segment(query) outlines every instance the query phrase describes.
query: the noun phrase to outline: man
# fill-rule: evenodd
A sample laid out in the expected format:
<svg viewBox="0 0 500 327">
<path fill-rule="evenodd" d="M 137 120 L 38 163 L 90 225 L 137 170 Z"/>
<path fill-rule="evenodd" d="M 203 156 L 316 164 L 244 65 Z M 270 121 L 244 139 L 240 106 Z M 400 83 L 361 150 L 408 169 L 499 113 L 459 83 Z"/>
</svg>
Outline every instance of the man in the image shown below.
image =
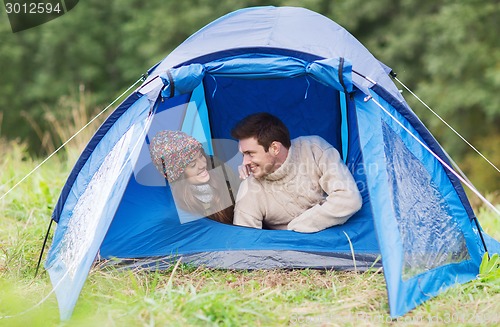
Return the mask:
<svg viewBox="0 0 500 327">
<path fill-rule="evenodd" d="M 240 169 L 240 178 L 244 179 L 238 192 L 233 224 L 256 228 L 285 229 L 307 233 L 317 232 L 332 226 L 345 223 L 351 216 L 361 208 L 362 200 L 355 182 L 336 149 L 319 136 L 305 136 L 290 140 L 289 131 L 281 120 L 269 113 L 256 113 L 241 120 L 232 131 L 232 136 L 239 141 L 239 149 L 243 156 L 243 165 Z"/>
</svg>

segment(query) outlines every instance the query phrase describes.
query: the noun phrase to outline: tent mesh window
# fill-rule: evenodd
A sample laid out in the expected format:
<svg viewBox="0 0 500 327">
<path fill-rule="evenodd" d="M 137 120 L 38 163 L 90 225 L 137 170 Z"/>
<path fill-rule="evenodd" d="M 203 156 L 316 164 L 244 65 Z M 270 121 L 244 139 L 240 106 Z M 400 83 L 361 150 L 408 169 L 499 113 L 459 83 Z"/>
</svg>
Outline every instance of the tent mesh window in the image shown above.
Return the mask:
<svg viewBox="0 0 500 327">
<path fill-rule="evenodd" d="M 132 136 L 134 129 L 130 129 L 119 141 L 108 154 L 81 196 L 79 201 L 73 210 L 72 215 L 72 219 L 68 219 L 67 230 L 59 246 L 60 255 L 61 259 L 69 271 L 71 277 L 73 277 L 77 268 L 78 267 L 73 263 L 82 261 L 90 246 L 96 230 L 98 227 L 100 216 L 107 205 L 109 197 L 112 195 L 115 182 L 119 179 L 122 168 L 127 157 L 127 152 L 123 151 L 132 141 Z"/>
<path fill-rule="evenodd" d="M 394 202 L 394 207 L 404 253 L 403 272 L 403 280 L 407 280 L 420 273 L 447 264 L 460 262 L 470 258 L 463 235 L 456 221 L 452 216 L 446 201 L 440 193 L 437 186 L 419 159 L 413 155 L 400 138 L 387 124 L 383 122 L 383 132 L 385 144 L 385 152 L 388 164 L 389 183 Z"/>
</svg>

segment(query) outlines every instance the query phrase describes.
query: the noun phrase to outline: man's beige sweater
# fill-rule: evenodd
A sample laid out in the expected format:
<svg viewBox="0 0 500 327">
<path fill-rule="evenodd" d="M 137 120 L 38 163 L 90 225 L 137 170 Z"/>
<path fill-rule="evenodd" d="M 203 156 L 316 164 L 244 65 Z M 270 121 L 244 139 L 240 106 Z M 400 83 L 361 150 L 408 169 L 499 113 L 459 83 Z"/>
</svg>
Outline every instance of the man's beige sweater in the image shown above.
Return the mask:
<svg viewBox="0 0 500 327">
<path fill-rule="evenodd" d="M 238 192 L 235 210 L 234 223 L 236 225 L 258 228 L 266 227 L 272 229 L 285 229 L 308 233 L 319 231 L 335 225 L 343 224 L 356 212 L 361 208 L 362 200 L 356 184 L 351 174 L 341 159 L 336 149 L 319 136 L 304 136 L 293 140 L 286 160 L 276 171 L 258 180 L 252 176 L 243 181 Z"/>
</svg>

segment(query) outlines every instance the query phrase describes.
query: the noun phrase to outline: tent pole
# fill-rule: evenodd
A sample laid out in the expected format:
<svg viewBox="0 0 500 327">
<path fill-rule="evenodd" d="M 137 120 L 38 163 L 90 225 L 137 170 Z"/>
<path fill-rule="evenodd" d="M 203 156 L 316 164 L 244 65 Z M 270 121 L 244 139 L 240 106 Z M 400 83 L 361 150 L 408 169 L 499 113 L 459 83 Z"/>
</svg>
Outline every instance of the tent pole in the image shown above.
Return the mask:
<svg viewBox="0 0 500 327">
<path fill-rule="evenodd" d="M 46 233 L 42 248 L 40 254 L 34 277 L 35 279 L 37 276 L 38 272 L 41 262 L 43 253 L 48 239 L 48 236 L 50 232 L 53 221 L 53 219 L 50 219 L 50 221 L 47 232 Z"/>
</svg>

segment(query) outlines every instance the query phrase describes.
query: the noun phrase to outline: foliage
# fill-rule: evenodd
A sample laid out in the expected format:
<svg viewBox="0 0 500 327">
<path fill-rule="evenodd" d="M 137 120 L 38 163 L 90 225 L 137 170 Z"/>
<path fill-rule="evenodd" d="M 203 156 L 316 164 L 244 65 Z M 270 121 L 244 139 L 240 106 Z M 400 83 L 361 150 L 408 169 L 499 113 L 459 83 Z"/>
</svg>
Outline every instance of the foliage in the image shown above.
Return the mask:
<svg viewBox="0 0 500 327">
<path fill-rule="evenodd" d="M 18 137 L 28 141 L 30 151 L 45 155 L 40 146 L 41 140 L 25 117 L 40 122 L 41 131 L 50 130 L 51 123 L 41 118 L 50 111 L 56 120 L 72 114 L 57 104 L 61 98 L 77 97 L 82 86 L 92 96 L 87 99 L 88 108 L 104 107 L 119 94 L 194 32 L 220 16 L 240 8 L 264 5 L 287 6 L 302 6 L 326 15 L 343 26 L 363 43 L 379 59 L 393 68 L 401 79 L 458 131 L 498 166 L 500 109 L 496 90 L 500 88 L 500 40 L 496 35 L 500 12 L 499 1 L 481 2 L 476 0 L 452 1 L 381 0 L 368 2 L 361 0 L 253 0 L 231 1 L 192 0 L 188 1 L 160 0 L 141 1 L 137 0 L 88 0 L 80 3 L 69 13 L 44 25 L 14 34 L 10 30 L 4 12 L 0 32 L 0 63 L 3 80 L 0 90 L 0 110 L 4 115 L 3 135 L 11 139 Z M 408 94 L 404 93 L 406 99 L 443 146 L 461 166 L 480 190 L 491 192 L 500 189 L 499 173 L 488 165 L 452 132 Z"/>
<path fill-rule="evenodd" d="M 122 270 L 112 266 L 96 265 L 91 271 L 83 289 L 71 320 L 67 322 L 60 322 L 56 300 L 48 276 L 43 270 L 34 278 L 36 265 L 52 210 L 64 181 L 73 163 L 67 162 L 67 155 L 56 155 L 0 202 L 0 309 L 0 326 L 139 326 L 143 325 L 194 326 L 365 326 L 398 325 L 425 326 L 429 324 L 442 325 L 499 325 L 500 282 L 497 256 L 484 259 L 478 279 L 464 285 L 458 285 L 418 307 L 403 317 L 393 320 L 389 317 L 384 277 L 380 270 L 372 270 L 362 273 L 303 269 L 299 270 L 269 270 L 242 271 L 222 270 L 178 264 L 165 271 Z M 39 163 L 39 159 L 31 159 L 25 144 L 0 138 L 0 150 L 4 155 L 0 159 L 0 196 L 22 178 Z M 482 208 L 478 215 L 484 229 L 494 237 L 499 238 L 498 217 Z M 62 125 L 75 130 L 80 126 L 71 126 L 71 121 Z M 76 142 L 69 145 L 76 147 L 80 144 Z M 76 149 L 67 151 L 73 153 Z"/>
<path fill-rule="evenodd" d="M 499 254 L 495 253 L 490 258 L 488 253 L 485 253 L 483 257 L 482 263 L 481 263 L 479 272 L 482 280 L 491 280 L 495 281 L 500 282 L 500 259 Z"/>
<path fill-rule="evenodd" d="M 429 1 L 293 0 L 271 1 L 193 0 L 189 1 L 159 0 L 89 0 L 79 3 L 70 13 L 42 26 L 15 34 L 11 34 L 4 12 L 0 12 L 0 64 L 3 80 L 0 90 L 0 134 L 10 139 L 0 137 L 0 197 L 41 162 L 30 153 L 50 153 L 141 75 L 187 37 L 210 21 L 236 9 L 256 5 L 280 5 L 303 6 L 326 15 L 345 27 L 379 58 L 397 71 L 399 77 L 498 165 L 499 109 L 495 96 L 500 83 L 499 42 L 496 33 L 500 11 L 498 2 L 460 1 Z M 220 325 L 224 326 L 285 325 L 357 326 L 402 325 L 499 325 L 500 293 L 499 256 L 485 257 L 477 280 L 454 287 L 393 322 L 388 315 L 384 276 L 378 270 L 361 273 L 311 270 L 272 271 L 229 271 L 179 265 L 163 272 L 126 271 L 98 266 L 91 271 L 71 320 L 65 323 L 59 322 L 57 305 L 48 276 L 44 272 L 33 278 L 50 216 L 65 179 L 78 155 L 100 122 L 96 122 L 0 201 L 0 326 L 55 326 Z M 483 166 L 468 152 L 419 105 L 405 94 L 412 107 L 451 154 L 458 156 L 465 169 L 481 188 L 494 191 L 500 189 L 497 175 L 489 173 L 491 167 Z M 480 206 L 478 216 L 484 231 L 500 240 L 499 216 Z M 491 202 L 498 203 L 498 193 L 491 193 Z"/>
</svg>

